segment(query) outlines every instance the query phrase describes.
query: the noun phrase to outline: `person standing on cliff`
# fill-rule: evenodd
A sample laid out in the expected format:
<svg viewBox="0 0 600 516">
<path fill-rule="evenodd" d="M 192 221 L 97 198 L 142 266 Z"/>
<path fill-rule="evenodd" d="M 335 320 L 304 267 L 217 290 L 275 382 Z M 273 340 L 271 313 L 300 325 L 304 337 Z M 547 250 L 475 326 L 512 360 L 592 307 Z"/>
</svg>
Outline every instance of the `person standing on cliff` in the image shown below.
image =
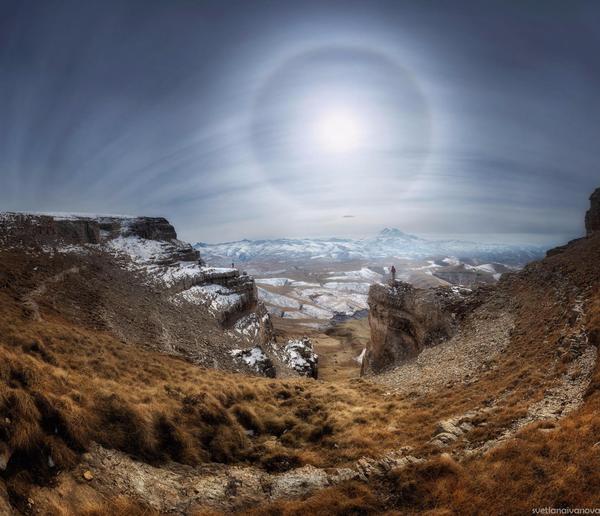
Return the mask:
<svg viewBox="0 0 600 516">
<path fill-rule="evenodd" d="M 395 284 L 396 278 L 396 269 L 394 265 L 392 265 L 390 269 L 391 275 L 392 284 Z"/>
</svg>

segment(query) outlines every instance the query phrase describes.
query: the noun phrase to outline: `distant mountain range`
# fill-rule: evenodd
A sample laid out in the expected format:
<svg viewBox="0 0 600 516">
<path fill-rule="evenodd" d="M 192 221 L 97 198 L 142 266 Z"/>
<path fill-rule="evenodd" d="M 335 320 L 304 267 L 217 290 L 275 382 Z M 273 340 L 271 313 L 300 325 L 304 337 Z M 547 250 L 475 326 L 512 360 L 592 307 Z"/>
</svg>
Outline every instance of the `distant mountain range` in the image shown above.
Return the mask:
<svg viewBox="0 0 600 516">
<path fill-rule="evenodd" d="M 215 244 L 197 243 L 193 246 L 199 250 L 204 258 L 210 262 L 234 261 L 239 262 L 292 261 L 315 260 L 333 262 L 356 260 L 376 260 L 388 258 L 407 259 L 430 259 L 450 257 L 482 263 L 496 262 L 514 265 L 521 265 L 543 256 L 546 249 L 540 246 L 524 245 L 494 244 L 455 240 L 429 240 L 405 233 L 395 228 L 385 228 L 375 236 L 361 239 L 339 238 L 312 238 L 257 240 L 244 240 Z"/>
</svg>

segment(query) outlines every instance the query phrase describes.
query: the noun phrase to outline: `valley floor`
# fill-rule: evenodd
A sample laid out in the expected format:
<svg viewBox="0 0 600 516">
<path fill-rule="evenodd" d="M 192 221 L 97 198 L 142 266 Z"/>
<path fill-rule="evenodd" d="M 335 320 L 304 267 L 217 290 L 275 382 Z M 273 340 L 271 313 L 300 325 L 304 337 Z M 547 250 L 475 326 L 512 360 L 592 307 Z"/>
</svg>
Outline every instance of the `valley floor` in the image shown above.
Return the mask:
<svg viewBox="0 0 600 516">
<path fill-rule="evenodd" d="M 360 377 L 362 355 L 370 338 L 370 332 L 367 318 L 363 317 L 329 325 L 328 329 L 321 331 L 317 329 L 307 328 L 300 324 L 273 318 L 275 330 L 283 340 L 305 335 L 309 337 L 319 358 L 318 379 L 325 381 L 334 381 L 351 379 Z"/>
</svg>

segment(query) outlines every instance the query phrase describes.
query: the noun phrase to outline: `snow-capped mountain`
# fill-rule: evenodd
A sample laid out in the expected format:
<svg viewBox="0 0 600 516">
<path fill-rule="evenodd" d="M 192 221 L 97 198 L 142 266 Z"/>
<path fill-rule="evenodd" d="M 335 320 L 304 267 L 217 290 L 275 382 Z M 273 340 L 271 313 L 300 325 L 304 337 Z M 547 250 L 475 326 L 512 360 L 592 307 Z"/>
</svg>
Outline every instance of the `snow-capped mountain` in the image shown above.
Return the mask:
<svg viewBox="0 0 600 516">
<path fill-rule="evenodd" d="M 493 244 L 454 240 L 429 240 L 405 233 L 395 228 L 386 228 L 374 237 L 360 239 L 338 238 L 312 238 L 257 240 L 245 240 L 215 244 L 198 243 L 194 245 L 210 263 L 228 260 L 237 262 L 288 261 L 316 260 L 334 262 L 354 260 L 369 260 L 390 258 L 421 259 L 451 256 L 483 263 L 495 262 L 518 265 L 526 263 L 542 256 L 545 250 L 541 246 L 525 245 Z"/>
</svg>

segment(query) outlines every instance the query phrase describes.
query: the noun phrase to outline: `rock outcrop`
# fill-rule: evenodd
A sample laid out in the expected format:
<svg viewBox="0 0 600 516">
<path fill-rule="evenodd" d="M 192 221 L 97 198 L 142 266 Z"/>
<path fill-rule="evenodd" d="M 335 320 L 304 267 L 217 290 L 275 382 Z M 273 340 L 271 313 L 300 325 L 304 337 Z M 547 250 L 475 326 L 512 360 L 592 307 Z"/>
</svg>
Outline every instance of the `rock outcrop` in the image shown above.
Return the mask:
<svg viewBox="0 0 600 516">
<path fill-rule="evenodd" d="M 586 232 L 588 236 L 595 232 L 600 232 L 600 188 L 598 188 L 590 195 L 590 208 L 586 213 L 585 220 L 585 224 Z"/>
<path fill-rule="evenodd" d="M 247 349 L 236 349 L 231 351 L 230 353 L 232 357 L 244 363 L 255 372 L 262 376 L 273 378 L 276 376 L 276 369 L 271 358 L 266 354 L 260 346 Z"/>
<path fill-rule="evenodd" d="M 302 376 L 312 377 L 316 379 L 318 375 L 318 356 L 314 351 L 313 345 L 311 341 L 307 336 L 299 339 L 289 339 L 282 349 L 283 361 L 291 368 Z"/>
<path fill-rule="evenodd" d="M 5 213 L 0 215 L 0 244 L 7 247 L 39 248 L 43 250 L 63 252 L 75 252 L 92 249 L 109 253 L 119 258 L 124 267 L 143 274 L 149 282 L 155 284 L 172 298 L 174 304 L 185 302 L 204 306 L 224 326 L 230 326 L 259 307 L 254 279 L 236 269 L 207 267 L 202 260 L 199 252 L 188 243 L 178 240 L 176 230 L 165 218 L 67 214 L 45 214 Z M 264 308 L 258 320 L 257 343 L 268 341 L 272 332 L 269 328 L 265 330 L 260 329 L 264 322 Z"/>
<path fill-rule="evenodd" d="M 242 349 L 235 349 L 230 352 L 231 356 L 239 362 L 244 364 L 252 371 L 266 377 L 284 376 L 288 377 L 303 376 L 316 379 L 318 375 L 318 356 L 314 351 L 312 341 L 307 337 L 288 340 L 284 343 L 278 343 L 271 337 L 270 341 L 250 348 Z"/>
<path fill-rule="evenodd" d="M 5 247 L 12 246 L 24 246 L 28 247 L 59 244 L 68 245 L 97 244 L 101 242 L 100 229 L 98 222 L 90 218 L 27 214 L 21 213 L 2 213 L 0 217 L 0 244 Z"/>
<path fill-rule="evenodd" d="M 425 348 L 448 338 L 454 333 L 457 319 L 466 308 L 466 296 L 471 291 L 467 289 L 442 287 L 427 290 L 414 288 L 409 283 L 396 282 L 392 285 L 375 284 L 370 287 L 368 300 L 369 308 L 369 323 L 371 331 L 371 338 L 363 362 L 363 373 L 381 371 L 400 362 L 416 356 Z"/>
<path fill-rule="evenodd" d="M 585 221 L 586 237 L 583 237 L 572 240 L 566 244 L 550 249 L 545 253 L 547 257 L 558 255 L 570 249 L 575 242 L 600 233 L 600 186 L 592 193 L 589 199 L 590 201 L 590 206 L 585 215 Z"/>
</svg>

